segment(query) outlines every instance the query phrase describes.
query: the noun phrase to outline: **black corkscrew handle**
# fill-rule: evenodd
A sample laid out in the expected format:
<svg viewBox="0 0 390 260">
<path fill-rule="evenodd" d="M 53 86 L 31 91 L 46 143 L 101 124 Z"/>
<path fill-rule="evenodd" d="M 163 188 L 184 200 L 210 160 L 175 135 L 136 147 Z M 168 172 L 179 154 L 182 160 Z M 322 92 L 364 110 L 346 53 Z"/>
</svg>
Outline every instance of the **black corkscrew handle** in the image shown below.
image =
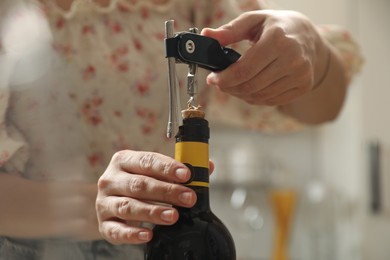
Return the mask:
<svg viewBox="0 0 390 260">
<path fill-rule="evenodd" d="M 215 71 L 223 70 L 238 60 L 241 55 L 233 49 L 221 46 L 217 40 L 209 37 L 189 32 L 182 32 L 174 35 L 174 37 L 165 39 L 166 58 L 174 57 L 176 61 L 188 64 L 197 64 L 198 66 L 208 70 Z"/>
</svg>

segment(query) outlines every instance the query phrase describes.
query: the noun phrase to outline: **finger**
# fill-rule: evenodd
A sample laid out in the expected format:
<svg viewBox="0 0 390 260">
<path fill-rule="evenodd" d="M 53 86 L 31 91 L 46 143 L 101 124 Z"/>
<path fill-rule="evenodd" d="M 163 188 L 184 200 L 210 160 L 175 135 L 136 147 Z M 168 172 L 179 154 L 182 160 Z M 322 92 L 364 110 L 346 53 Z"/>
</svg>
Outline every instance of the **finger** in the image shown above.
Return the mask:
<svg viewBox="0 0 390 260">
<path fill-rule="evenodd" d="M 97 204 L 96 209 L 99 215 L 100 219 L 105 220 L 114 218 L 126 221 L 126 223 L 148 222 L 150 223 L 162 225 L 170 225 L 175 223 L 178 219 L 179 215 L 176 209 L 166 205 L 156 204 L 125 197 L 116 197 L 112 196 L 105 199 L 104 202 Z"/>
<path fill-rule="evenodd" d="M 242 55 L 238 61 L 234 63 L 223 71 L 210 73 L 207 77 L 207 84 L 216 86 L 221 89 L 227 89 L 244 83 L 250 80 L 261 72 L 265 70 L 269 67 L 273 67 L 275 63 L 282 63 L 281 57 L 287 50 L 276 46 L 273 38 L 275 38 L 275 34 L 281 34 L 284 32 L 275 32 L 275 30 L 264 30 L 262 33 L 260 38 Z"/>
<path fill-rule="evenodd" d="M 216 29 L 206 28 L 202 30 L 201 34 L 218 40 L 221 45 L 224 46 L 244 40 L 256 41 L 258 37 L 261 32 L 262 26 L 264 22 L 267 17 L 266 11 L 255 11 L 244 13 L 236 18 L 230 22 Z"/>
<path fill-rule="evenodd" d="M 295 67 L 295 69 L 293 65 L 289 71 L 290 74 L 287 75 L 273 83 L 256 93 L 241 98 L 252 104 L 281 105 L 286 104 L 294 99 L 299 96 L 311 90 L 311 74 L 307 68 L 307 64 L 303 64 Z"/>
<path fill-rule="evenodd" d="M 170 183 L 154 179 L 148 176 L 124 173 L 125 174 L 119 174 L 114 182 L 107 178 L 103 175 L 98 181 L 99 190 L 104 190 L 106 195 L 123 196 L 144 200 L 155 201 L 179 206 L 188 207 L 193 206 L 196 200 L 196 194 L 192 189 L 180 184 Z"/>
<path fill-rule="evenodd" d="M 212 174 L 215 168 L 215 166 L 214 162 L 210 160 L 209 163 L 209 170 L 210 176 Z"/>
<path fill-rule="evenodd" d="M 256 93 L 254 93 L 250 95 L 242 95 L 238 98 L 240 98 L 246 101 L 247 103 L 255 105 L 269 105 L 267 102 L 270 100 L 275 98 L 292 89 L 296 88 L 300 85 L 298 83 L 293 81 L 291 75 L 288 75 L 274 82 L 265 88 Z"/>
<path fill-rule="evenodd" d="M 126 224 L 118 221 L 112 220 L 107 220 L 102 223 L 99 229 L 100 233 L 104 239 L 108 241 L 113 244 L 138 244 L 145 243 L 151 240 L 153 235 L 152 230 L 143 227 L 139 227 L 129 226 Z"/>
<path fill-rule="evenodd" d="M 251 96 L 257 93 L 262 92 L 269 88 L 269 87 L 287 76 L 288 70 L 280 70 L 283 64 L 279 58 L 270 64 L 251 79 L 241 84 L 228 88 L 219 88 L 224 92 L 228 93 L 240 98 Z M 268 93 L 269 91 L 264 92 Z"/>
<path fill-rule="evenodd" d="M 268 105 L 274 106 L 277 105 L 285 105 L 289 103 L 296 98 L 302 95 L 305 91 L 301 88 L 294 88 L 289 90 L 274 98 L 270 99 L 265 102 L 267 106 Z"/>
<path fill-rule="evenodd" d="M 250 94 L 245 93 L 237 94 L 236 96 L 252 104 L 261 104 L 263 105 L 268 100 L 276 97 L 287 91 L 296 87 L 298 85 L 293 82 L 292 83 L 291 76 L 285 76 L 281 78 L 272 83 L 266 87 L 255 93 L 248 93 Z"/>
<path fill-rule="evenodd" d="M 184 182 L 189 179 L 191 174 L 188 168 L 183 164 L 167 156 L 158 153 L 146 152 L 137 152 L 128 150 L 118 152 L 114 155 L 112 161 L 118 165 L 119 165 L 120 169 L 129 172 L 153 177 L 154 178 L 166 181 L 177 182 Z"/>
</svg>

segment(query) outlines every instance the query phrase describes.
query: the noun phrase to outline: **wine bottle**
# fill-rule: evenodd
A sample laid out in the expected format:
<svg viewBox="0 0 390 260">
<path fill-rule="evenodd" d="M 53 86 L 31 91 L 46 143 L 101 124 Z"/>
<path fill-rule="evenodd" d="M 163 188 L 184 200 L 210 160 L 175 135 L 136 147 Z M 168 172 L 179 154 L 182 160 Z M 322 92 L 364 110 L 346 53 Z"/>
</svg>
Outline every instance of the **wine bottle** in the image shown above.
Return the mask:
<svg viewBox="0 0 390 260">
<path fill-rule="evenodd" d="M 185 184 L 196 192 L 197 198 L 196 204 L 191 208 L 175 207 L 179 213 L 179 219 L 175 224 L 166 226 L 162 225 L 158 225 L 154 227 L 154 234 L 152 239 L 147 245 L 145 255 L 145 260 L 235 260 L 236 256 L 235 247 L 233 239 L 227 228 L 217 216 L 211 211 L 209 199 L 209 148 L 208 150 L 209 130 L 208 121 L 201 117 L 183 118 L 183 124 L 179 128 L 178 134 L 176 135 L 175 154 L 175 159 L 179 160 L 187 165 L 191 171 L 191 180 Z"/>
</svg>

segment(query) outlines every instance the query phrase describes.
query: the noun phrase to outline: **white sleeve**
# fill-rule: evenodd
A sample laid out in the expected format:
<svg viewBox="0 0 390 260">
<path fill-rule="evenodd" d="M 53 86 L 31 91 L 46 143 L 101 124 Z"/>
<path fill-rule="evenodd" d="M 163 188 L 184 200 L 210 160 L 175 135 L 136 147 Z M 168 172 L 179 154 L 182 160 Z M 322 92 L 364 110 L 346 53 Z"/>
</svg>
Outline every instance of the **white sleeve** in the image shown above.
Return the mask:
<svg viewBox="0 0 390 260">
<path fill-rule="evenodd" d="M 19 173 L 23 172 L 28 158 L 28 146 L 21 133 L 20 133 L 9 119 L 8 113 L 11 94 L 10 86 L 9 82 L 15 65 L 17 60 L 17 55 L 7 51 L 6 45 L 4 43 L 6 42 L 5 37 L 6 37 L 4 24 L 5 24 L 5 11 L 9 6 L 5 0 L 0 6 L 1 13 L 0 26 L 0 168 L 4 171 L 15 173 Z"/>
</svg>

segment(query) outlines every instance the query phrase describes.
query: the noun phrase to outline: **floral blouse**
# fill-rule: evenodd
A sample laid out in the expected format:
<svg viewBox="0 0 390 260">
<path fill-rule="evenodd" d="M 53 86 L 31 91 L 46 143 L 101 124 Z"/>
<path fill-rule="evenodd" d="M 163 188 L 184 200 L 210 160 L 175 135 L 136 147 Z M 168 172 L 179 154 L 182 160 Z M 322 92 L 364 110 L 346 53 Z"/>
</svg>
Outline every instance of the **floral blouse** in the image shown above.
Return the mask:
<svg viewBox="0 0 390 260">
<path fill-rule="evenodd" d="M 146 150 L 172 155 L 173 142 L 165 137 L 168 111 L 167 86 L 167 62 L 164 56 L 164 21 L 174 18 L 177 31 L 184 31 L 191 27 L 217 27 L 229 21 L 245 10 L 264 8 L 267 2 L 250 0 L 241 1 L 229 0 L 171 0 L 159 5 L 153 4 L 153 0 L 112 0 L 108 6 L 100 6 L 91 1 L 75 1 L 68 11 L 62 10 L 50 1 L 44 6 L 33 0 L 24 0 L 15 8 L 8 8 L 10 14 L 3 19 L 0 40 L 0 166 L 6 172 L 38 180 L 72 180 L 95 181 L 103 172 L 114 152 L 123 149 Z M 206 71 L 200 71 L 199 89 L 203 91 L 201 98 L 207 100 L 206 113 L 209 122 L 221 122 L 268 132 L 297 130 L 302 127 L 299 123 L 281 114 L 273 107 L 254 107 L 205 86 Z M 358 71 L 361 61 L 359 49 L 347 32 L 338 27 L 330 26 L 323 29 L 323 33 L 342 53 L 351 75 Z M 187 100 L 185 88 L 187 65 L 177 65 L 183 105 Z M 240 49 L 246 46 L 234 46 Z"/>
</svg>

